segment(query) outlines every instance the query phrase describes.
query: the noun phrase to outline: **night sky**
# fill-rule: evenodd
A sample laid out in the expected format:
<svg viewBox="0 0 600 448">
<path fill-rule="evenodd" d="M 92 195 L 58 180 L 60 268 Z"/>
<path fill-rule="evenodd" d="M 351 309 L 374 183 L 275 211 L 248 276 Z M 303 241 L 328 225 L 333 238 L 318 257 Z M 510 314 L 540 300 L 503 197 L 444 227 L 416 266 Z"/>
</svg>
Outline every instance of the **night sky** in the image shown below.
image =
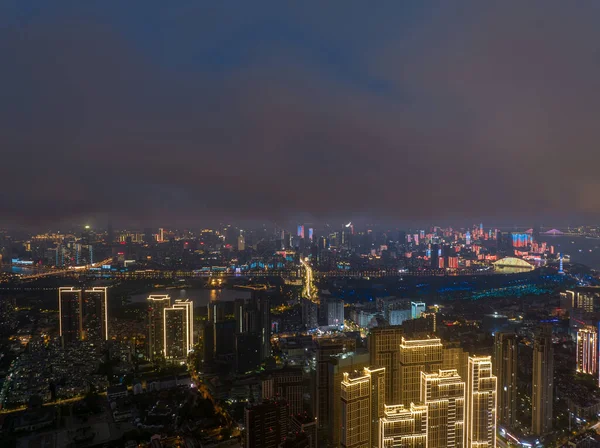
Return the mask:
<svg viewBox="0 0 600 448">
<path fill-rule="evenodd" d="M 149 1 L 56 1 L 0 0 L 0 225 L 40 226 L 87 222 L 138 225 L 186 225 L 248 220 L 325 222 L 358 219 L 392 222 L 468 222 L 569 223 L 600 218 L 600 1 L 429 1 L 419 2 Z"/>
</svg>

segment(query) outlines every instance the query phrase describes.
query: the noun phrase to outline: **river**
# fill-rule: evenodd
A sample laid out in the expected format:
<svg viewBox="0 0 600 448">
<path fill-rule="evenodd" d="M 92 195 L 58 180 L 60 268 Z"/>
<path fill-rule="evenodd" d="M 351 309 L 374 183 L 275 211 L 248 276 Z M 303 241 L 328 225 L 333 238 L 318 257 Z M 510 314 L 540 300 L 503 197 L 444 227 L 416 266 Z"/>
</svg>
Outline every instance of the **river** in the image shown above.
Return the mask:
<svg viewBox="0 0 600 448">
<path fill-rule="evenodd" d="M 170 295 L 173 300 L 178 299 L 192 299 L 195 307 L 206 306 L 211 302 L 216 301 L 232 301 L 238 298 L 242 298 L 247 299 L 251 297 L 251 292 L 237 289 L 202 289 L 194 288 L 192 289 L 158 289 L 151 292 L 152 293 L 136 294 L 131 296 L 131 302 L 136 303 L 144 302 L 150 294 L 157 295 Z"/>
<path fill-rule="evenodd" d="M 555 252 L 560 252 L 571 256 L 571 262 L 582 264 L 594 269 L 600 269 L 600 239 L 593 239 L 580 236 L 541 236 L 540 239 L 555 247 Z"/>
</svg>

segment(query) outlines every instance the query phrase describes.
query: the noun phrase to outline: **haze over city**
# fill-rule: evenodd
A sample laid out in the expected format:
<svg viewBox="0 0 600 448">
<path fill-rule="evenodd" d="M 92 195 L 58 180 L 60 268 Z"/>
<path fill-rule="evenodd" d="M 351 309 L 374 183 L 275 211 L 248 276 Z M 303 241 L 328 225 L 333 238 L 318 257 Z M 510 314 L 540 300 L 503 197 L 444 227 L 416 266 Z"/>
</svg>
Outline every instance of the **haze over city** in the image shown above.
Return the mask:
<svg viewBox="0 0 600 448">
<path fill-rule="evenodd" d="M 553 221 L 561 225 L 585 223 L 599 217 L 595 110 L 600 90 L 598 6 L 595 2 L 544 1 L 385 3 L 345 2 L 344 6 L 255 2 L 74 2 L 4 1 L 0 6 L 0 93 L 0 133 L 6 189 L 0 194 L 1 222 L 33 226 L 96 220 L 102 226 L 110 219 L 123 225 L 188 225 L 236 221 L 334 221 L 357 220 L 414 223 L 492 222 L 496 225 Z"/>
</svg>

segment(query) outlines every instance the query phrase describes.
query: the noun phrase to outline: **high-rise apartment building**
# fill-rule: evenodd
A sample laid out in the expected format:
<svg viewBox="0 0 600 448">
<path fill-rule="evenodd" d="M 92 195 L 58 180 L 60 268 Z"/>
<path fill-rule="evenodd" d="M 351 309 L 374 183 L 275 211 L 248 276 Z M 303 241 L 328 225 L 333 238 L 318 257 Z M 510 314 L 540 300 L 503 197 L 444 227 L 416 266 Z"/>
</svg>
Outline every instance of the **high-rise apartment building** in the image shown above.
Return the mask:
<svg viewBox="0 0 600 448">
<path fill-rule="evenodd" d="M 164 321 L 165 323 L 165 310 L 171 306 L 171 299 L 169 295 L 151 295 L 147 298 L 148 304 L 148 355 L 150 359 L 162 358 L 164 356 L 165 344 Z"/>
<path fill-rule="evenodd" d="M 61 287 L 59 290 L 59 333 L 62 338 L 63 343 L 67 344 L 81 340 L 85 340 L 95 342 L 103 341 L 108 339 L 108 316 L 107 287 L 94 287 L 90 289 L 83 290 L 75 287 Z"/>
<path fill-rule="evenodd" d="M 539 329 L 534 341 L 533 366 L 532 391 L 532 433 L 538 435 L 543 435 L 550 431 L 552 427 L 553 403 L 554 367 L 554 352 L 552 344 L 552 325 L 546 324 Z"/>
<path fill-rule="evenodd" d="M 518 354 L 518 342 L 514 333 L 496 333 L 494 345 L 493 370 L 498 382 L 498 421 L 504 425 L 515 428 L 516 420 L 517 398 L 517 376 Z"/>
<path fill-rule="evenodd" d="M 421 401 L 427 408 L 427 448 L 463 448 L 464 444 L 465 393 L 465 383 L 456 370 L 440 370 L 435 373 L 421 373 Z"/>
<path fill-rule="evenodd" d="M 411 317 L 412 319 L 416 319 L 420 317 L 426 310 L 426 304 L 422 302 L 411 302 Z"/>
<path fill-rule="evenodd" d="M 302 369 L 299 367 L 284 367 L 286 368 L 270 371 L 267 377 L 262 380 L 262 399 L 275 399 L 273 398 L 284 399 L 287 403 L 290 415 L 291 416 L 303 414 L 303 382 Z"/>
<path fill-rule="evenodd" d="M 402 337 L 399 349 L 399 370 L 400 396 L 399 404 L 403 404 L 407 407 L 411 402 L 418 403 L 420 396 L 421 372 L 432 373 L 442 368 L 442 351 L 443 347 L 440 338 L 408 340 Z"/>
<path fill-rule="evenodd" d="M 466 397 L 465 436 L 465 448 L 495 448 L 496 442 L 497 379 L 492 372 L 492 362 L 490 356 L 470 356 L 468 360 L 468 375 Z"/>
<path fill-rule="evenodd" d="M 81 312 L 82 298 L 82 289 L 71 287 L 59 287 L 59 334 L 65 346 L 79 340 L 82 324 L 82 316 Z"/>
<path fill-rule="evenodd" d="M 163 335 L 164 354 L 166 359 L 183 360 L 187 358 L 188 353 L 192 350 L 194 342 L 193 313 L 193 302 L 189 300 L 176 300 L 172 306 L 164 308 L 163 317 L 164 322 Z"/>
<path fill-rule="evenodd" d="M 586 326 L 577 330 L 577 340 L 576 365 L 577 372 L 594 375 L 598 372 L 598 332 L 596 326 Z"/>
<path fill-rule="evenodd" d="M 370 360 L 370 356 L 368 352 L 358 350 L 353 352 L 349 352 L 332 355 L 329 360 L 329 376 L 328 383 L 334 385 L 329 391 L 329 409 L 328 413 L 329 417 L 329 421 L 327 434 L 329 443 L 333 446 L 340 446 L 341 410 L 342 403 L 341 400 L 341 390 L 339 386 L 344 377 L 344 373 L 351 373 L 355 371 L 362 371 L 371 365 Z"/>
<path fill-rule="evenodd" d="M 459 342 L 455 341 L 443 341 L 442 362 L 442 370 L 456 370 L 462 379 L 466 381 L 467 375 L 468 359 L 469 353 L 463 349 Z"/>
<path fill-rule="evenodd" d="M 388 405 L 384 406 L 383 416 L 380 420 L 379 427 L 379 436 L 378 447 L 383 448 L 393 448 L 397 447 L 406 448 L 427 448 L 427 406 L 411 403 L 410 406 L 398 405 Z"/>
<path fill-rule="evenodd" d="M 385 383 L 386 404 L 395 404 L 400 403 L 401 397 L 399 358 L 399 351 L 402 340 L 403 330 L 401 326 L 391 326 L 387 327 L 376 327 L 372 329 L 369 338 L 370 365 L 385 367 L 386 371 Z"/>
<path fill-rule="evenodd" d="M 244 417 L 244 421 L 246 430 L 245 441 L 245 448 L 278 448 L 279 444 L 285 440 L 288 433 L 289 419 L 287 407 L 285 400 L 272 400 L 263 402 L 263 403 L 245 408 Z"/>
<path fill-rule="evenodd" d="M 83 291 L 82 300 L 82 339 L 93 341 L 108 340 L 108 287 L 93 287 Z"/>
<path fill-rule="evenodd" d="M 376 445 L 379 431 L 379 419 L 384 416 L 385 400 L 385 368 L 364 368 L 363 372 L 344 373 L 344 378 L 341 383 L 341 398 L 342 404 L 340 446 L 344 448 L 368 448 Z"/>
</svg>

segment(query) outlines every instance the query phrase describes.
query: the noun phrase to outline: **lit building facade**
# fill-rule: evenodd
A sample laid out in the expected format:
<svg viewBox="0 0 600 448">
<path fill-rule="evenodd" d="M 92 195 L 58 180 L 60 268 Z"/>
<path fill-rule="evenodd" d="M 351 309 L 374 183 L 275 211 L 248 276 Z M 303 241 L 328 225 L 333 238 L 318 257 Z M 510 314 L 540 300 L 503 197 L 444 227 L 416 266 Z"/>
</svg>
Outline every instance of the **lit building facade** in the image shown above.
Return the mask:
<svg viewBox="0 0 600 448">
<path fill-rule="evenodd" d="M 378 447 L 383 448 L 427 448 L 427 428 L 428 424 L 427 415 L 427 406 L 412 403 L 407 407 L 400 405 L 388 405 L 384 406 L 383 416 L 379 422 L 379 436 Z"/>
<path fill-rule="evenodd" d="M 402 342 L 403 331 L 400 326 L 392 326 L 388 327 L 376 327 L 372 329 L 369 338 L 369 351 L 371 359 L 370 364 L 386 368 L 385 388 L 386 404 L 399 404 L 401 399 L 400 371 L 399 360 L 399 349 Z"/>
<path fill-rule="evenodd" d="M 163 315 L 163 337 L 164 355 L 166 359 L 182 360 L 187 358 L 188 353 L 192 350 L 194 342 L 193 315 L 193 302 L 189 300 L 176 300 L 172 306 L 164 308 Z"/>
<path fill-rule="evenodd" d="M 164 324 L 165 322 L 165 310 L 171 306 L 171 299 L 169 295 L 150 295 L 147 299 L 149 305 L 148 310 L 148 355 L 150 359 L 156 359 L 164 356 L 165 342 Z"/>
<path fill-rule="evenodd" d="M 83 291 L 82 302 L 82 339 L 95 341 L 102 340 L 108 340 L 108 287 L 94 287 Z"/>
<path fill-rule="evenodd" d="M 495 333 L 493 365 L 493 369 L 498 382 L 498 418 L 499 422 L 508 427 L 515 427 L 516 419 L 517 397 L 517 374 L 518 352 L 518 342 L 514 333 L 500 333 Z"/>
<path fill-rule="evenodd" d="M 497 379 L 492 372 L 492 362 L 490 356 L 470 356 L 468 363 L 468 375 L 466 397 L 465 436 L 465 448 L 496 448 Z"/>
<path fill-rule="evenodd" d="M 465 383 L 456 370 L 440 370 L 436 373 L 421 373 L 421 401 L 427 408 L 427 448 L 464 448 L 465 391 Z"/>
<path fill-rule="evenodd" d="M 532 433 L 536 435 L 543 435 L 550 431 L 552 427 L 553 403 L 553 391 L 554 365 L 553 361 L 554 353 L 552 343 L 552 329 L 551 325 L 543 325 L 536 336 L 534 342 L 533 367 L 532 390 Z"/>
<path fill-rule="evenodd" d="M 598 361 L 598 335 L 597 328 L 593 326 L 588 326 L 579 329 L 577 333 L 577 354 L 576 359 L 578 372 L 591 375 L 595 375 L 598 371 L 597 367 Z"/>
<path fill-rule="evenodd" d="M 412 319 L 416 319 L 420 317 L 426 310 L 426 304 L 422 302 L 411 302 L 411 317 Z"/>
<path fill-rule="evenodd" d="M 379 432 L 379 419 L 384 416 L 385 400 L 385 368 L 364 368 L 363 372 L 344 373 L 344 378 L 341 383 L 341 400 L 342 404 L 340 446 L 344 448 L 369 448 L 377 444 L 376 440 Z"/>
<path fill-rule="evenodd" d="M 432 373 L 442 368 L 442 351 L 443 347 L 440 338 L 409 340 L 403 337 L 399 349 L 399 370 L 400 396 L 399 404 L 409 405 L 412 402 L 418 403 L 420 396 L 421 372 Z"/>
<path fill-rule="evenodd" d="M 59 334 L 64 345 L 67 345 L 79 340 L 82 324 L 81 318 L 82 318 L 81 310 L 82 300 L 82 290 L 74 287 L 59 287 Z"/>
</svg>

